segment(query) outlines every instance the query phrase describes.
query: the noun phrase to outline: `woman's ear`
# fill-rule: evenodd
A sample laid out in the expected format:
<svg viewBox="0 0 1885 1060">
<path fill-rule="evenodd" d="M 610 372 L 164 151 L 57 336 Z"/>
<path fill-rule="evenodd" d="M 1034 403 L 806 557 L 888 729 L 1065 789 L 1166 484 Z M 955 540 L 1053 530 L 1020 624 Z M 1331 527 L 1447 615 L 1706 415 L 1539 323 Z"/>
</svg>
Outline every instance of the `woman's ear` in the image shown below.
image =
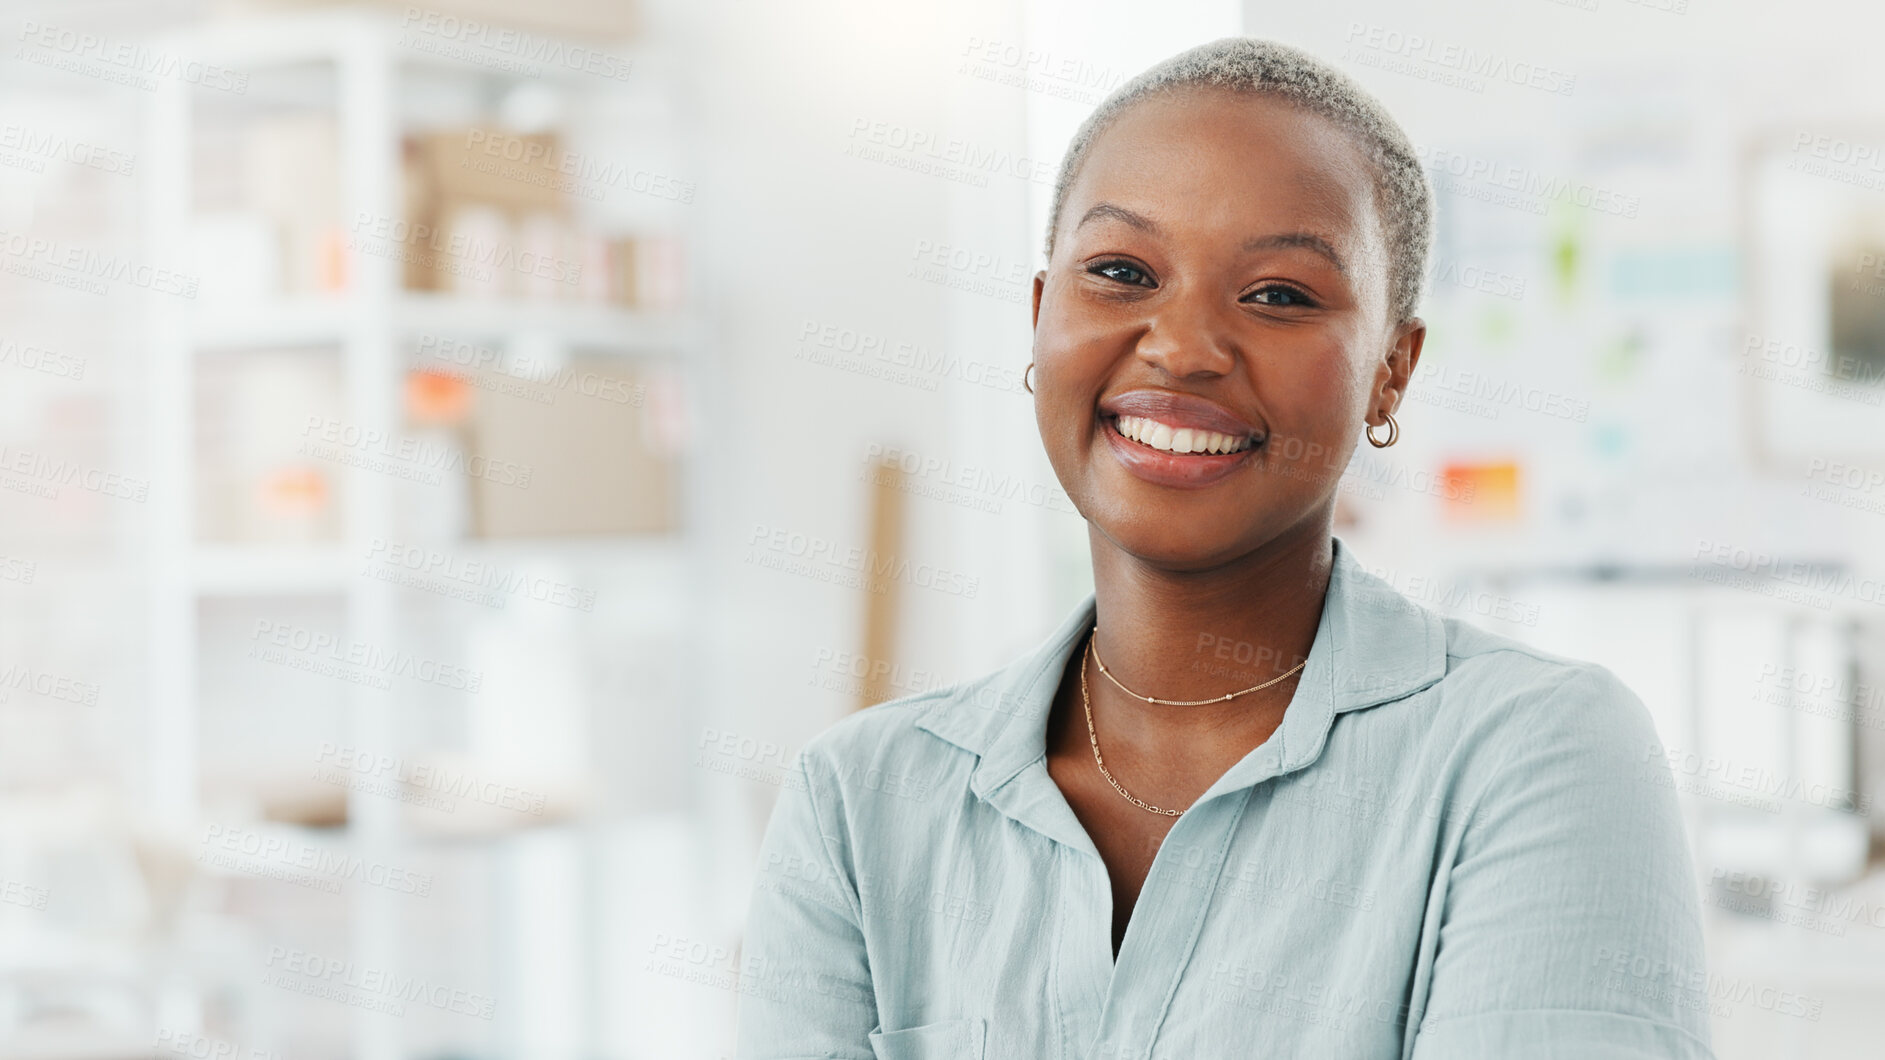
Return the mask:
<svg viewBox="0 0 1885 1060">
<path fill-rule="evenodd" d="M 1047 274 L 1045 268 L 1034 273 L 1032 284 L 1032 314 L 1031 327 L 1038 327 L 1038 319 L 1045 279 Z"/>
<path fill-rule="evenodd" d="M 1409 386 L 1420 356 L 1426 332 L 1425 322 L 1416 316 L 1399 325 L 1396 329 L 1384 363 L 1385 379 L 1379 379 L 1378 387 L 1387 412 L 1397 410 Z"/>
</svg>

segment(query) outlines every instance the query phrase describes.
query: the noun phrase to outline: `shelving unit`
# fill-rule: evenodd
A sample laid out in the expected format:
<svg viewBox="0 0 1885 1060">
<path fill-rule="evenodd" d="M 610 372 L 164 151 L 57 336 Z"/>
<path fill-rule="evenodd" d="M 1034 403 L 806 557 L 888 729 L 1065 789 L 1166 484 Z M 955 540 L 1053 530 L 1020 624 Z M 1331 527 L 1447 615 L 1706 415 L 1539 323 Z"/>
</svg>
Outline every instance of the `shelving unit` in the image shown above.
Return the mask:
<svg viewBox="0 0 1885 1060">
<path fill-rule="evenodd" d="M 500 341 L 523 333 L 542 334 L 571 345 L 611 349 L 627 354 L 661 352 L 697 346 L 701 340 L 697 324 L 683 317 L 587 304 L 519 303 L 505 304 L 465 296 L 401 290 L 394 294 L 387 324 L 389 332 L 401 338 L 444 332 L 471 342 Z M 200 350 L 233 349 L 261 346 L 336 345 L 347 337 L 350 306 L 345 297 L 300 296 L 204 314 L 193 329 L 193 344 Z"/>
<path fill-rule="evenodd" d="M 686 418 L 697 430 L 704 329 L 694 308 L 654 312 L 616 306 L 408 291 L 397 260 L 352 249 L 347 256 L 348 290 L 338 295 L 289 295 L 236 305 L 198 305 L 173 298 L 155 299 L 148 324 L 149 554 L 145 785 L 151 809 L 172 825 L 200 831 L 199 693 L 199 603 L 207 597 L 315 597 L 343 602 L 346 637 L 371 644 L 396 644 L 401 605 L 397 586 L 356 573 L 368 542 L 395 537 L 395 481 L 351 465 L 338 471 L 343 508 L 340 540 L 305 544 L 225 544 L 199 541 L 195 519 L 195 381 L 199 354 L 255 348 L 326 347 L 338 351 L 346 419 L 396 437 L 402 433 L 401 390 L 407 370 L 425 365 L 407 354 L 406 340 L 429 332 L 499 346 L 524 338 L 636 359 L 661 358 L 679 377 Z M 326 10 L 211 23 L 151 42 L 152 48 L 259 75 L 272 70 L 331 71 L 331 88 L 305 94 L 300 106 L 332 100 L 339 142 L 338 172 L 343 216 L 399 217 L 403 211 L 399 94 L 403 78 L 416 71 L 500 83 L 528 76 L 401 44 L 397 12 L 382 9 Z M 632 608 L 698 651 L 699 594 L 673 591 L 705 568 L 696 542 L 702 493 L 692 448 L 681 454 L 679 536 L 440 542 L 456 554 L 579 561 L 600 555 L 661 573 Z M 186 247 L 193 205 L 193 134 L 201 95 L 180 79 L 165 79 L 150 96 L 143 147 L 147 168 L 144 239 L 149 247 Z M 366 968 L 400 968 L 402 897 L 364 886 L 349 893 L 348 957 Z M 346 844 L 364 858 L 387 857 L 405 843 L 397 801 L 349 792 Z M 383 696 L 351 686 L 346 691 L 349 740 L 364 748 L 401 746 Z M 354 1056 L 380 1060 L 403 1056 L 400 1022 L 349 1009 Z M 578 824 L 579 835 L 555 859 L 581 868 L 578 903 L 593 906 L 606 829 Z M 157 1000 L 165 1027 L 200 1026 L 204 1007 L 198 985 L 175 979 L 170 995 Z M 539 74 L 573 92 L 606 91 L 612 83 L 546 65 Z M 498 867 L 497 891 L 508 901 L 529 901 L 515 892 L 529 874 Z M 568 1033 L 594 1036 L 599 1020 L 589 997 L 588 1026 Z M 294 73 L 288 83 L 326 82 Z M 582 962 L 593 983 L 595 954 Z M 610 50 L 635 57 L 635 43 Z"/>
</svg>

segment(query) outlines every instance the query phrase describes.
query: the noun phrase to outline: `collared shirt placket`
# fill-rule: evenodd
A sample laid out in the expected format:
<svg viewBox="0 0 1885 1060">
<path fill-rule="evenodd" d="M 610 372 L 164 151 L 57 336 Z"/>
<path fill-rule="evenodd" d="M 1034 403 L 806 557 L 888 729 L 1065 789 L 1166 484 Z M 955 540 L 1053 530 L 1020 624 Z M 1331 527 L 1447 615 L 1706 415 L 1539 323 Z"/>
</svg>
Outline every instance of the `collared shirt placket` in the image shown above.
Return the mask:
<svg viewBox="0 0 1885 1060">
<path fill-rule="evenodd" d="M 1056 807 L 1042 820 L 1015 819 L 1055 841 L 1058 899 L 1055 915 L 1052 996 L 1060 1040 L 1057 1054 L 1067 1060 L 1153 1060 L 1157 1034 L 1190 961 L 1236 835 L 1257 785 L 1274 775 L 1276 753 L 1262 747 L 1237 772 L 1262 769 L 1235 788 L 1213 791 L 1177 820 L 1153 860 L 1115 962 L 1111 948 L 1112 892 L 1105 862 L 1062 799 L 1010 797 L 1009 806 Z M 1042 761 L 1030 766 L 1005 789 L 1012 793 L 1029 786 L 1054 785 Z"/>
</svg>

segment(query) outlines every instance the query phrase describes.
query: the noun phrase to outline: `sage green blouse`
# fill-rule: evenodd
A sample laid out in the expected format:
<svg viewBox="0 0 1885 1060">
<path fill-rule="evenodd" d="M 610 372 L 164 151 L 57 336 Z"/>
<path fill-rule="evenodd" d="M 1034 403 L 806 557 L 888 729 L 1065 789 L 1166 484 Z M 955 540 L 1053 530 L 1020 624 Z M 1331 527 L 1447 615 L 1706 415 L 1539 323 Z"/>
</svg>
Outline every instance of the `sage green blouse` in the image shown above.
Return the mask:
<svg viewBox="0 0 1885 1060">
<path fill-rule="evenodd" d="M 1361 567 L 1337 538 L 1331 583 L 1308 660 L 1279 729 L 1220 777 L 1175 823 L 1153 862 L 1114 963 L 1108 870 L 1045 767 L 1045 722 L 1058 683 L 1095 614 L 1090 594 L 1035 651 L 984 677 L 877 705 L 830 725 L 800 752 L 764 834 L 740 958 L 738 1057 L 909 1060 L 1187 1060 L 1259 1057 L 1359 1060 L 1709 1058 L 1709 997 L 1695 880 L 1663 750 L 1644 704 L 1605 667 L 1546 653 L 1420 607 Z"/>
</svg>

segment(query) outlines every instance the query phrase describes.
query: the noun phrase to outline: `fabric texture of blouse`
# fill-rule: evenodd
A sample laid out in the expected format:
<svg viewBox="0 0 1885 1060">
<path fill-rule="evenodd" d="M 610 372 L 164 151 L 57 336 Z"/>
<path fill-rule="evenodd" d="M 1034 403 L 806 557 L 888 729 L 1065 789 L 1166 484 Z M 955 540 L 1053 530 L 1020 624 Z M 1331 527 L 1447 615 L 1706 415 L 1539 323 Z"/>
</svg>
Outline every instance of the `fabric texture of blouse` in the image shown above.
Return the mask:
<svg viewBox="0 0 1885 1060">
<path fill-rule="evenodd" d="M 1036 650 L 989 675 L 859 710 L 816 735 L 796 757 L 764 833 L 739 961 L 737 1057 L 890 1060 L 1208 1060 L 1214 1058 L 1708 1060 L 1710 1003 L 1695 878 L 1666 758 L 1645 705 L 1606 667 L 1550 654 L 1426 609 L 1361 567 L 1337 538 L 1331 580 L 1309 657 L 1278 730 L 1223 774 L 1176 822 L 1156 853 L 1114 962 L 1109 871 L 1046 768 L 1045 724 L 1058 684 L 1095 612 L 1090 594 Z"/>
</svg>

